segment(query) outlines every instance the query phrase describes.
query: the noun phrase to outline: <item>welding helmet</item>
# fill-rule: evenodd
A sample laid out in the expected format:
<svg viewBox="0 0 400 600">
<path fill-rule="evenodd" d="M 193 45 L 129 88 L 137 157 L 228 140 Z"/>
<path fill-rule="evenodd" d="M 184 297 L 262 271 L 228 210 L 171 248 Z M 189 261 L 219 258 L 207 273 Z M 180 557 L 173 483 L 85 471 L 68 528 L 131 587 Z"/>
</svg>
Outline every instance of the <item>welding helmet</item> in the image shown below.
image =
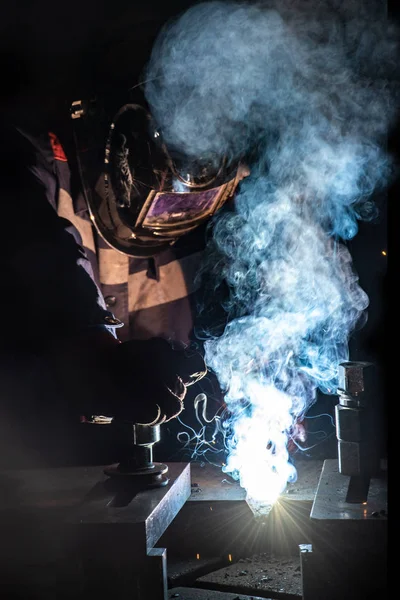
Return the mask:
<svg viewBox="0 0 400 600">
<path fill-rule="evenodd" d="M 157 127 L 147 109 L 137 104 L 125 104 L 117 112 L 109 124 L 104 145 L 103 172 L 94 185 L 94 190 L 87 198 L 91 218 L 98 232 L 109 245 L 123 253 L 135 257 L 147 257 L 154 256 L 209 219 L 232 196 L 239 182 L 247 173 L 245 167 L 237 160 L 233 165 L 224 157 L 213 156 L 192 158 L 166 146 L 161 129 Z"/>
</svg>

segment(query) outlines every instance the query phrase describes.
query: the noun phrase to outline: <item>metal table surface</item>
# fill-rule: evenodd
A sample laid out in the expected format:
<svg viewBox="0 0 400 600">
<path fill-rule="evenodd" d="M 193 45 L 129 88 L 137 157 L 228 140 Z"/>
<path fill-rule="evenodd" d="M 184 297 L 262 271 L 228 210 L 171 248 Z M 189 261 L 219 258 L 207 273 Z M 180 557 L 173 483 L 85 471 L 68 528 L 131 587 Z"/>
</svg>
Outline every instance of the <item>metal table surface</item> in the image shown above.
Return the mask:
<svg viewBox="0 0 400 600">
<path fill-rule="evenodd" d="M 228 474 L 223 473 L 222 468 L 217 466 L 199 461 L 193 461 L 191 465 L 192 493 L 189 499 L 190 502 L 229 501 L 245 501 L 246 495 L 246 490 L 240 486 L 240 482 L 235 480 Z M 312 502 L 314 499 L 324 460 L 310 460 L 304 459 L 296 461 L 297 480 L 292 483 L 288 483 L 282 496 L 295 501 L 308 501 Z"/>
<path fill-rule="evenodd" d="M 343 475 L 339 472 L 338 462 L 335 458 L 329 460 L 325 460 L 310 515 L 311 519 L 315 519 L 327 521 L 346 520 L 359 520 L 374 519 L 385 520 L 387 517 L 387 473 L 386 464 L 383 463 L 381 473 L 371 479 L 366 503 L 350 503 L 346 502 L 346 498 L 347 490 L 349 485 L 350 477 Z"/>
<path fill-rule="evenodd" d="M 300 545 L 300 553 L 302 577 L 303 600 L 338 600 L 355 600 L 359 598 L 365 600 L 386 597 L 388 589 L 387 584 L 387 544 L 388 524 L 387 501 L 387 471 L 383 462 L 381 473 L 371 478 L 367 502 L 353 503 L 346 502 L 346 498 L 350 477 L 340 474 L 338 459 L 327 459 L 324 463 L 310 515 L 310 520 L 313 525 L 310 538 L 307 543 Z"/>
<path fill-rule="evenodd" d="M 168 463 L 168 486 L 140 491 L 135 495 L 116 492 L 114 485 L 100 466 L 0 472 L 0 481 L 0 595 L 17 585 L 25 588 L 40 590 L 40 599 L 76 597 L 83 598 L 118 593 L 119 598 L 132 598 L 139 600 L 150 597 L 162 600 L 167 598 L 166 575 L 166 549 L 154 547 L 182 507 L 190 495 L 190 463 Z M 25 577 L 19 577 L 22 570 Z"/>
</svg>

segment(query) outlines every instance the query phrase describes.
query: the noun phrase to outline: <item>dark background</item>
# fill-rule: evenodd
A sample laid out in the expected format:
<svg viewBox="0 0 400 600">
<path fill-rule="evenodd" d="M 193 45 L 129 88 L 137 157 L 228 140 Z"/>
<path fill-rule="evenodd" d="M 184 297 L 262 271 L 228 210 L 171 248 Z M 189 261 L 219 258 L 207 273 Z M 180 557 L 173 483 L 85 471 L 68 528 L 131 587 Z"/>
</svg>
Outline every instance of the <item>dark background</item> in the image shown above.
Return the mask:
<svg viewBox="0 0 400 600">
<path fill-rule="evenodd" d="M 29 1 L 10 4 L 2 10 L 0 30 L 0 43 L 1 109 L 24 111 L 33 115 L 43 112 L 64 111 L 71 101 L 93 92 L 100 93 L 112 89 L 115 94 L 124 93 L 126 87 L 138 83 L 141 72 L 149 56 L 152 44 L 160 28 L 168 19 L 197 2 L 182 0 L 161 3 L 151 0 L 142 3 L 123 0 L 81 0 L 77 3 L 62 1 L 40 0 L 35 2 Z M 381 426 L 385 434 L 383 440 L 385 446 L 389 410 L 391 384 L 396 374 L 397 342 L 396 330 L 397 316 L 398 197 L 399 181 L 392 181 L 386 197 L 377 199 L 380 209 L 379 217 L 372 223 L 361 223 L 359 233 L 349 244 L 361 285 L 370 298 L 368 323 L 359 331 L 355 331 L 350 341 L 351 360 L 371 360 L 379 367 L 377 393 L 379 397 Z M 333 414 L 335 398 L 322 398 L 310 412 L 314 415 L 324 411 Z M 398 157 L 398 125 L 390 134 L 388 142 L 390 150 Z M 390 16 L 397 19 L 399 10 L 393 1 L 387 4 Z M 319 450 L 328 454 L 333 449 L 331 436 L 329 445 L 320 444 Z M 177 424 L 170 426 L 169 436 L 175 436 Z M 313 421 L 311 427 L 317 427 L 317 422 Z"/>
</svg>

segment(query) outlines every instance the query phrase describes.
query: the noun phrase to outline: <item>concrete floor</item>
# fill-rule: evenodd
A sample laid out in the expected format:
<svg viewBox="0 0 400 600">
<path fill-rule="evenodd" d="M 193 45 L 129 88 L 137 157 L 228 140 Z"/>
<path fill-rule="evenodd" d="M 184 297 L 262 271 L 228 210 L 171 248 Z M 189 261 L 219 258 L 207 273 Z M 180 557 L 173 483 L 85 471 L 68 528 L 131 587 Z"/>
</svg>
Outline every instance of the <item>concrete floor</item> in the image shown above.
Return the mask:
<svg viewBox="0 0 400 600">
<path fill-rule="evenodd" d="M 169 597 L 170 599 L 183 600 L 256 600 L 261 599 L 265 600 L 265 596 L 252 596 L 234 593 L 230 593 L 206 590 L 184 587 L 186 588 L 178 587 L 170 590 Z"/>
<path fill-rule="evenodd" d="M 215 565 L 210 564 L 211 571 L 204 575 L 193 579 L 191 584 L 178 586 L 173 584 L 175 570 L 178 565 L 172 561 L 169 568 L 170 576 L 169 596 L 179 598 L 191 598 L 192 591 L 198 589 L 204 592 L 208 598 L 225 598 L 229 599 L 233 593 L 235 598 L 244 596 L 265 598 L 274 597 L 292 599 L 302 599 L 302 592 L 300 562 L 299 556 L 295 557 L 272 557 L 265 554 L 261 554 L 241 560 L 229 566 L 214 570 Z M 173 596 L 177 592 L 181 596 Z"/>
</svg>

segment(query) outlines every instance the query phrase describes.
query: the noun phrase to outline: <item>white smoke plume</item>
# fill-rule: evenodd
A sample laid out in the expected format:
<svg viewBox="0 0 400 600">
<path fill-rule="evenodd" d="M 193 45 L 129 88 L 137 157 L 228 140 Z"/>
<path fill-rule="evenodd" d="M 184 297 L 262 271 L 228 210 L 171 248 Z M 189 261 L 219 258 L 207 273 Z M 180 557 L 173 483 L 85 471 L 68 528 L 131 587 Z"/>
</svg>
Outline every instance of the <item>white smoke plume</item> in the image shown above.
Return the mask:
<svg viewBox="0 0 400 600">
<path fill-rule="evenodd" d="M 232 209 L 220 211 L 213 219 L 202 271 L 209 284 L 209 304 L 216 300 L 223 281 L 229 291 L 224 303 L 228 324 L 219 336 L 210 335 L 205 344 L 207 364 L 216 374 L 224 390 L 229 417 L 228 456 L 224 470 L 239 479 L 249 496 L 263 505 L 272 503 L 296 473 L 288 458 L 287 444 L 295 424 L 315 401 L 317 390 L 335 394 L 338 363 L 348 359 L 348 340 L 355 326 L 366 318 L 369 299 L 360 286 L 345 241 L 357 235 L 358 221 L 376 216 L 375 194 L 385 190 L 395 168 L 386 150 L 386 137 L 397 116 L 399 77 L 397 61 L 398 28 L 387 19 L 383 3 L 357 0 L 305 1 L 211 2 L 196 4 L 164 28 L 157 39 L 146 72 L 145 95 L 167 145 L 192 157 L 226 156 L 231 160 L 247 160 L 252 174 L 242 182 Z"/>
</svg>

